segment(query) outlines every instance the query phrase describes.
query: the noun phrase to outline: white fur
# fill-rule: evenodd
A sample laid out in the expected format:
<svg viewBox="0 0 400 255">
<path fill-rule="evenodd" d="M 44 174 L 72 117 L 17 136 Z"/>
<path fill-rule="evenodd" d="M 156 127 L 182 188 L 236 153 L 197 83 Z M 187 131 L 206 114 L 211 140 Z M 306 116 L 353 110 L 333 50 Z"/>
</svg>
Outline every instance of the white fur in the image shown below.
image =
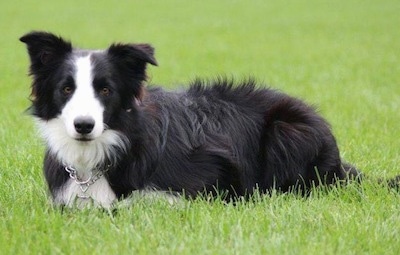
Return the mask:
<svg viewBox="0 0 400 255">
<path fill-rule="evenodd" d="M 169 204 L 170 205 L 183 205 L 183 201 L 181 197 L 181 196 L 176 195 L 163 191 L 159 191 L 153 188 L 149 187 L 146 188 L 142 190 L 137 190 L 131 193 L 131 195 L 118 203 L 116 206 L 119 208 L 128 207 L 128 208 L 137 203 L 141 201 L 156 202 L 156 201 L 165 202 Z"/>
<path fill-rule="evenodd" d="M 116 199 L 116 196 L 105 177 L 102 177 L 95 182 L 95 183 L 91 185 L 85 193 L 83 193 L 78 184 L 76 184 L 74 180 L 71 179 L 66 183 L 64 185 L 55 195 L 54 202 L 57 204 L 62 204 L 71 207 L 75 206 L 81 208 L 92 205 L 96 206 L 100 206 L 106 208 L 110 208 L 110 207 Z M 83 194 L 88 196 L 91 198 L 79 198 L 78 196 Z"/>
<path fill-rule="evenodd" d="M 78 172 L 82 179 L 88 171 L 93 169 L 104 162 L 107 159 L 111 160 L 111 164 L 118 157 L 116 148 L 120 148 L 123 152 L 125 149 L 127 144 L 126 139 L 120 132 L 113 130 L 106 130 L 98 137 L 94 140 L 84 142 L 76 140 L 68 135 L 66 130 L 67 128 L 61 116 L 59 116 L 48 121 L 45 121 L 37 118 L 38 129 L 45 140 L 50 150 L 58 159 L 61 162 L 68 166 L 73 166 Z"/>
</svg>

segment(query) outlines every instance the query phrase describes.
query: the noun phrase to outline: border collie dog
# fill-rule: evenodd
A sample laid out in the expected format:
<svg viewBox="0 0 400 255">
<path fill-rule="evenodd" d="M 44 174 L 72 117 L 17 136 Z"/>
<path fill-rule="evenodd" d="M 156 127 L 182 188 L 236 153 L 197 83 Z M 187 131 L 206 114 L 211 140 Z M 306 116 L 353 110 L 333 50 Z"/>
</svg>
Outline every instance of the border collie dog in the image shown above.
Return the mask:
<svg viewBox="0 0 400 255">
<path fill-rule="evenodd" d="M 264 193 L 276 188 L 284 192 L 296 189 L 306 190 L 314 185 L 329 184 L 358 174 L 356 170 L 341 160 L 336 142 L 328 124 L 314 109 L 300 100 L 268 88 L 262 88 L 251 80 L 237 83 L 222 78 L 211 81 L 195 80 L 185 91 L 171 92 L 155 87 L 145 88 L 146 64 L 157 65 L 152 47 L 147 44 L 113 44 L 105 50 L 83 50 L 72 47 L 71 43 L 53 34 L 45 32 L 30 32 L 19 39 L 27 45 L 30 61 L 30 73 L 33 79 L 31 96 L 32 104 L 30 109 L 46 142 L 47 147 L 44 162 L 44 173 L 55 204 L 70 206 L 76 203 L 85 204 L 89 201 L 103 207 L 110 207 L 114 201 L 127 197 L 134 191 L 154 190 L 191 197 L 201 194 L 222 195 L 228 200 L 250 195 L 257 189 Z"/>
</svg>

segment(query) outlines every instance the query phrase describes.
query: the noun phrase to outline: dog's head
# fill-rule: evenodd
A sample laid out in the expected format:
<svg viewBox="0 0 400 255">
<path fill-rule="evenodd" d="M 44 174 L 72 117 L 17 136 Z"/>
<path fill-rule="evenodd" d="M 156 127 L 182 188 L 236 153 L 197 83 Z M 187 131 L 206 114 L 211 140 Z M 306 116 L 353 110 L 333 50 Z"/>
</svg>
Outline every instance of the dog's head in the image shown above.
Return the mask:
<svg viewBox="0 0 400 255">
<path fill-rule="evenodd" d="M 120 117 L 125 112 L 135 108 L 135 103 L 141 100 L 143 84 L 146 78 L 146 64 L 158 65 L 153 55 L 154 50 L 149 44 L 113 44 L 105 50 L 84 50 L 73 48 L 70 42 L 50 33 L 42 32 L 30 32 L 19 39 L 26 44 L 31 61 L 30 72 L 33 79 L 31 97 L 32 103 L 31 112 L 46 129 L 51 129 L 44 132 L 51 148 L 53 143 L 68 145 L 73 144 L 82 146 L 96 140 L 106 139 L 112 120 Z"/>
</svg>

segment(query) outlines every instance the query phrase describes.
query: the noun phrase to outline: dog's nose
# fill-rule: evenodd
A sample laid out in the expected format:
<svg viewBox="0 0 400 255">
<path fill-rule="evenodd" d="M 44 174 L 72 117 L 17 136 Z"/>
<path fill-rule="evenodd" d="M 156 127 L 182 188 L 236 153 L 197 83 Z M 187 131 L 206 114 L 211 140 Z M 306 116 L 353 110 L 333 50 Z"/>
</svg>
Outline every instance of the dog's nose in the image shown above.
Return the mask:
<svg viewBox="0 0 400 255">
<path fill-rule="evenodd" d="M 75 130 L 80 134 L 85 135 L 85 134 L 89 134 L 93 129 L 95 125 L 95 120 L 91 117 L 77 117 L 74 121 Z"/>
</svg>

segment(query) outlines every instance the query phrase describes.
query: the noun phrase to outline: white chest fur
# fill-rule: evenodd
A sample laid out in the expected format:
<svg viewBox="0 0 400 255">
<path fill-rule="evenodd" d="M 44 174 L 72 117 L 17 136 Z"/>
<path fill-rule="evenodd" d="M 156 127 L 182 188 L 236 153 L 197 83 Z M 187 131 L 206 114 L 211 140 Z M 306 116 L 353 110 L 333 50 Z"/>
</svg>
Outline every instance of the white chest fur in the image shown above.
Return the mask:
<svg viewBox="0 0 400 255">
<path fill-rule="evenodd" d="M 102 175 L 96 182 L 89 186 L 85 192 L 83 192 L 79 184 L 78 184 L 72 179 L 68 180 L 57 192 L 54 199 L 55 203 L 65 205 L 71 207 L 75 207 L 81 208 L 92 205 L 96 206 L 100 206 L 104 208 L 109 208 L 116 199 L 116 195 L 111 188 L 106 178 Z"/>
</svg>

